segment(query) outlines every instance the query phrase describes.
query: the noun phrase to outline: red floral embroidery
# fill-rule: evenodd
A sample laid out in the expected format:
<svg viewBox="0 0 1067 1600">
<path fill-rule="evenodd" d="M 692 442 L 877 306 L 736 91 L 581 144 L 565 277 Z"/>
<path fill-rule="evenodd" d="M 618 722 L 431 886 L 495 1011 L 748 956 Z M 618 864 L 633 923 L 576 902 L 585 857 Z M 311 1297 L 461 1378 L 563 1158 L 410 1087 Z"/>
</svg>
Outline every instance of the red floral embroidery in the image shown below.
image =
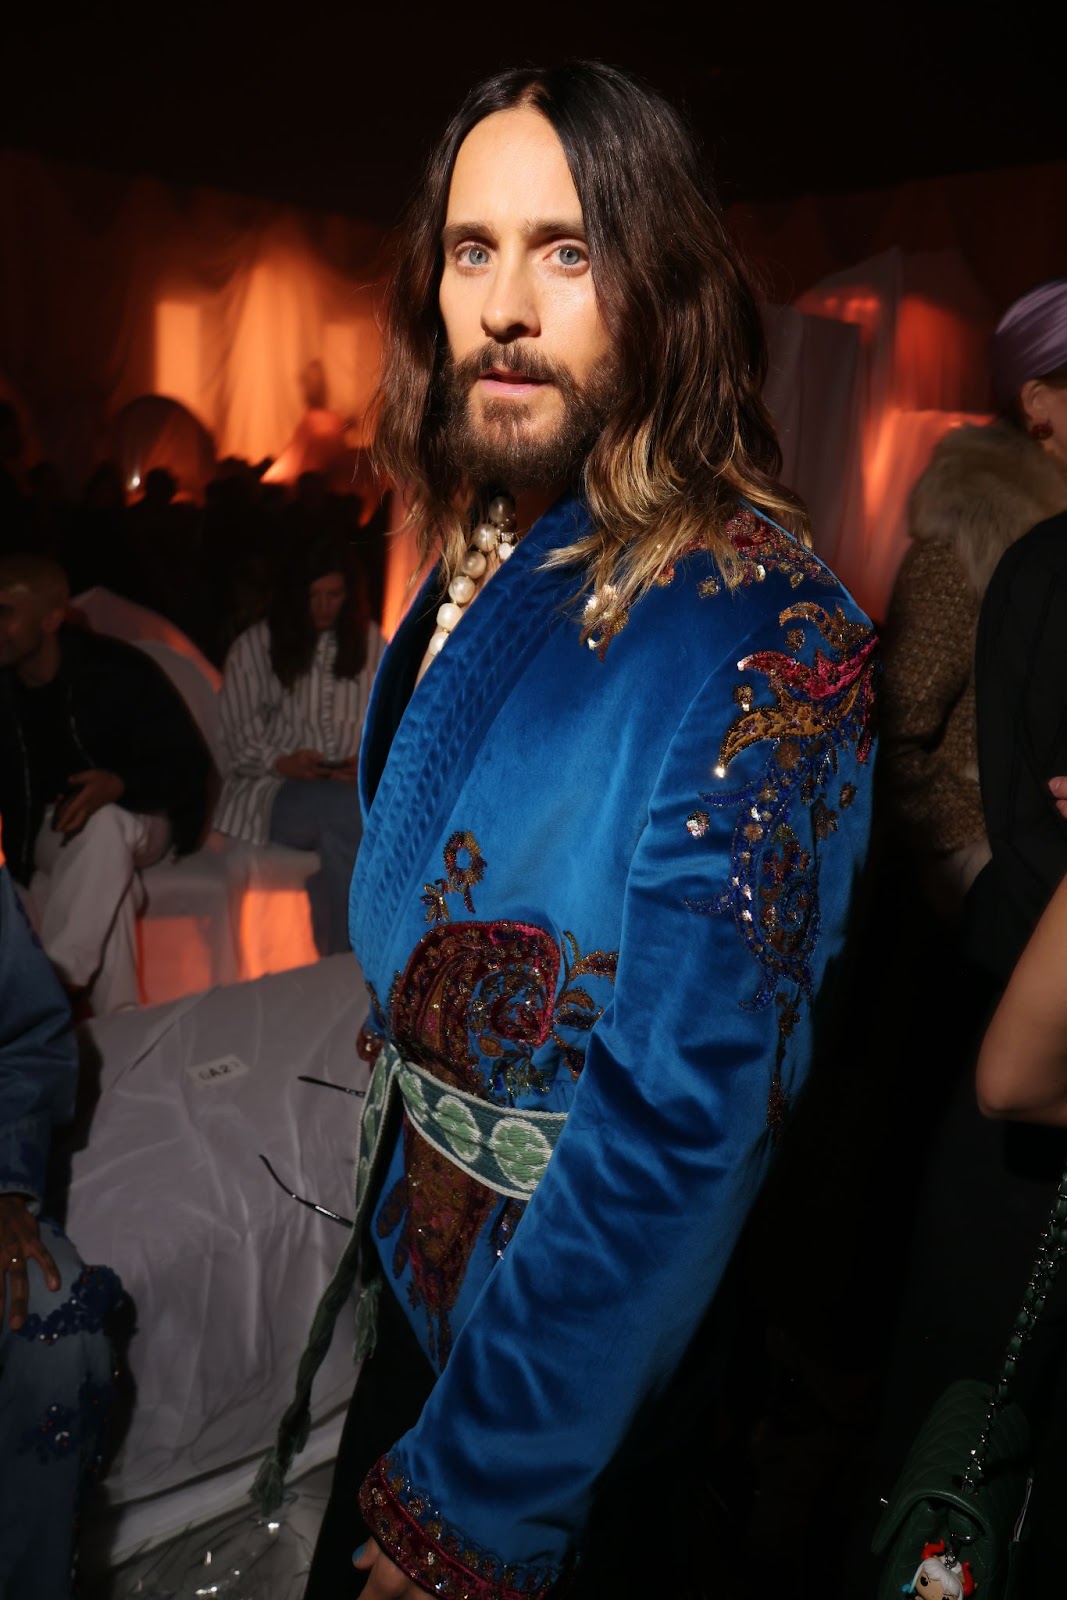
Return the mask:
<svg viewBox="0 0 1067 1600">
<path fill-rule="evenodd" d="M 481 1098 L 508 1101 L 549 1087 L 533 1061 L 534 1052 L 552 1038 L 572 1075 L 579 1076 L 583 1052 L 560 1033 L 589 1030 L 603 1011 L 577 978 L 614 978 L 615 954 L 595 951 L 583 957 L 572 935 L 566 934 L 564 983 L 557 1001 L 556 992 L 565 955 L 550 934 L 535 925 L 506 922 L 441 922 L 422 937 L 392 989 L 390 1031 L 403 1056 L 428 1068 L 442 1081 Z M 468 1265 L 471 1248 L 501 1200 L 424 1141 L 406 1118 L 404 1125 L 404 1174 L 383 1199 L 375 1224 L 380 1239 L 397 1234 L 392 1262 L 396 1278 L 409 1267 L 408 1300 L 427 1311 L 429 1354 L 443 1368 L 452 1343 L 450 1319 Z M 483 860 L 471 835 L 454 835 L 448 846 L 461 839 L 471 861 Z M 506 1243 L 514 1223 L 499 1236 Z"/>
</svg>

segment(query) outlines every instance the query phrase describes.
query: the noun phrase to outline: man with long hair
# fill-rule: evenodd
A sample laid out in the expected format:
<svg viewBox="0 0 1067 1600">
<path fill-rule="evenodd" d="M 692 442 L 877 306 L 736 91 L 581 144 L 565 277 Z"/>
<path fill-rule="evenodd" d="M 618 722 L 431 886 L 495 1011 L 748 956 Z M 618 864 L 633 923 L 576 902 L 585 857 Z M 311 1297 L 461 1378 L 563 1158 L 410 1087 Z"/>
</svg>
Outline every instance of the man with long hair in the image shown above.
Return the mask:
<svg viewBox="0 0 1067 1600">
<path fill-rule="evenodd" d="M 780 454 L 761 396 L 766 356 L 757 304 L 679 116 L 655 93 L 610 66 L 508 71 L 471 91 L 431 159 L 398 248 L 376 438 L 381 463 L 408 496 L 430 570 L 380 666 L 361 747 L 360 785 L 366 827 L 352 887 L 352 941 L 372 993 L 364 1051 L 374 1064 L 362 1128 L 353 1237 L 317 1315 L 295 1395 L 255 1492 L 269 1506 L 305 1433 L 311 1380 L 335 1315 L 359 1274 L 356 1347 L 365 1352 L 306 1594 L 495 1599 L 549 1595 L 696 1594 L 706 1567 L 689 1498 L 704 1450 L 733 1249 L 809 1069 L 869 841 L 876 649 L 871 623 L 810 549 L 797 500 L 774 482 Z"/>
</svg>

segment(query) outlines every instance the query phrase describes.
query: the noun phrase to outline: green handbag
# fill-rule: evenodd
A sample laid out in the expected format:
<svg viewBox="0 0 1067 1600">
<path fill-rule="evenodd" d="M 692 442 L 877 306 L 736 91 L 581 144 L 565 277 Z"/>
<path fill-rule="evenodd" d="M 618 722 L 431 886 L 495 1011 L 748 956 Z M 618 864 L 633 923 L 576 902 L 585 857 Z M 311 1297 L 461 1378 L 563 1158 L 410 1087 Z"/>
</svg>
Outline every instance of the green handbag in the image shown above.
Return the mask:
<svg viewBox="0 0 1067 1600">
<path fill-rule="evenodd" d="M 899 1600 L 900 1595 L 977 1595 L 977 1600 L 1011 1600 L 1032 1482 L 1029 1426 L 1022 1410 L 1008 1399 L 1018 1360 L 1039 1319 L 1061 1259 L 1067 1251 L 1067 1176 L 1064 1172 L 998 1376 L 993 1386 L 968 1378 L 950 1384 L 927 1415 L 911 1447 L 872 1537 L 872 1552 L 881 1559 L 878 1600 Z M 935 1559 L 929 1572 L 942 1571 L 915 1586 L 925 1556 Z"/>
<path fill-rule="evenodd" d="M 966 1379 L 948 1385 L 922 1424 L 872 1538 L 872 1549 L 882 1560 L 878 1600 L 898 1600 L 911 1584 L 926 1546 L 944 1539 L 949 1546 L 955 1539 L 959 1556 L 971 1565 L 979 1600 L 1009 1600 L 1011 1569 L 1021 1535 L 1029 1489 L 1029 1426 L 1020 1408 L 1009 1404 L 998 1410 L 995 1446 L 987 1458 L 982 1481 L 975 1489 L 964 1489 L 964 1472 L 990 1409 L 991 1392 L 988 1384 Z"/>
</svg>

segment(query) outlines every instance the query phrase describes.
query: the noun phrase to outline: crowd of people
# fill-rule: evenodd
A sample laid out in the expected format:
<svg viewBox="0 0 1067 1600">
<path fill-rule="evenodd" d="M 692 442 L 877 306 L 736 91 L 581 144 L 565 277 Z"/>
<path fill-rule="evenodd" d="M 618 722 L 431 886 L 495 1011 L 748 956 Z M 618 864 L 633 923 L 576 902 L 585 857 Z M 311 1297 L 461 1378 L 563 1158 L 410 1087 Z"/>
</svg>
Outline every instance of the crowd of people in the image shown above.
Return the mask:
<svg viewBox="0 0 1067 1600">
<path fill-rule="evenodd" d="M 358 1050 L 371 1066 L 351 1238 L 323 1301 L 254 1494 L 272 1510 L 306 1433 L 312 1383 L 339 1308 L 356 1289 L 360 1366 L 306 1590 L 307 1600 L 415 1600 L 431 1592 L 498 1600 L 747 1594 L 754 1560 L 784 1593 L 822 1596 L 833 1545 L 865 1600 L 877 1592 L 872 1523 L 926 1411 L 953 1376 L 992 1378 L 1067 1149 L 1067 1023 L 1059 972 L 1067 909 L 1067 561 L 1067 279 L 1035 287 L 1006 310 L 991 345 L 998 420 L 949 434 L 913 491 L 907 553 L 885 619 L 869 619 L 813 551 L 804 508 L 777 476 L 781 454 L 760 393 L 767 360 L 756 296 L 682 121 L 663 99 L 616 68 L 580 63 L 503 73 L 473 89 L 448 127 L 408 210 L 392 288 L 375 447 L 387 480 L 406 485 L 423 558 L 423 583 L 387 649 L 380 634 L 380 527 L 309 473 L 291 493 L 235 462 L 191 505 L 159 468 L 134 506 L 107 465 L 73 506 L 48 474 L 17 476 L 8 418 L 0 498 L 0 804 L 8 863 L 0 878 L 0 1431 L 0 1597 L 68 1600 L 76 1507 L 106 1415 L 106 1326 L 123 1292 L 107 1269 L 86 1267 L 48 1219 L 43 1172 L 50 1133 L 72 1110 L 71 1016 L 136 1003 L 132 941 L 140 866 L 219 832 L 317 850 L 322 869 L 307 885 L 319 954 L 354 950 L 373 1004 Z M 182 698 L 143 653 L 70 623 L 69 596 L 99 583 L 164 614 L 220 668 L 223 770 L 217 772 Z M 1067 1282 L 1049 1305 L 1019 1395 L 1032 1423 L 1036 1474 L 1022 1558 L 1030 1593 L 1055 1592 L 1067 1345 Z M 910 1593 L 970 1594 L 958 1550 L 921 1548 Z M 75 1416 L 63 1472 L 18 1477 L 26 1451 L 50 1463 L 59 1416 Z"/>
<path fill-rule="evenodd" d="M 381 615 L 388 497 L 370 503 L 367 494 L 338 486 L 336 478 L 314 469 L 303 470 L 292 482 L 270 479 L 268 462 L 253 464 L 238 458 L 223 459 L 201 494 L 194 498 L 166 466 L 149 467 L 135 491 L 130 489 L 116 460 L 100 461 L 80 490 L 69 488 L 59 468 L 49 460 L 29 464 L 19 416 L 11 404 L 0 400 L 0 554 L 38 553 L 54 559 L 63 569 L 73 596 L 100 586 L 155 611 L 174 622 L 218 669 L 236 636 L 267 613 L 289 550 L 329 531 L 353 545 L 372 617 Z"/>
</svg>

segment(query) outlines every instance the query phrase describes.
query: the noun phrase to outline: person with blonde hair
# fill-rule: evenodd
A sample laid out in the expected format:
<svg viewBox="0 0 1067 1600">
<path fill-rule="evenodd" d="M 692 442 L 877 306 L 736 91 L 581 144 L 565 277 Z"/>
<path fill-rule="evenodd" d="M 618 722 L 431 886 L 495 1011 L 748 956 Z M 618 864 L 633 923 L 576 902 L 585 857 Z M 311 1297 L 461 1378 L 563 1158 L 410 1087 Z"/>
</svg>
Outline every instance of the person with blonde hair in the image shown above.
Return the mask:
<svg viewBox="0 0 1067 1600">
<path fill-rule="evenodd" d="M 655 1526 L 654 1589 L 682 1595 L 708 1566 L 692 1509 L 729 1299 L 720 1289 L 820 1040 L 868 846 L 878 649 L 870 621 L 810 548 L 797 500 L 775 481 L 781 455 L 760 393 L 767 357 L 757 301 L 680 116 L 639 80 L 598 62 L 504 72 L 472 89 L 432 155 L 397 248 L 375 443 L 389 479 L 404 486 L 428 570 L 376 674 L 358 770 L 365 825 L 352 885 L 351 938 L 372 997 L 361 1050 L 374 1064 L 362 1131 L 351 1244 L 320 1307 L 277 1445 L 256 1482 L 260 1505 L 277 1503 L 287 1465 L 306 1434 L 311 1382 L 334 1316 L 359 1272 L 358 1338 L 364 1353 L 309 1580 L 307 1595 L 541 1597 L 573 1577 L 575 1597 L 648 1593 L 648 1561 L 633 1553 L 634 1528 Z M 661 1486 L 679 1488 L 665 1526 Z"/>
</svg>

